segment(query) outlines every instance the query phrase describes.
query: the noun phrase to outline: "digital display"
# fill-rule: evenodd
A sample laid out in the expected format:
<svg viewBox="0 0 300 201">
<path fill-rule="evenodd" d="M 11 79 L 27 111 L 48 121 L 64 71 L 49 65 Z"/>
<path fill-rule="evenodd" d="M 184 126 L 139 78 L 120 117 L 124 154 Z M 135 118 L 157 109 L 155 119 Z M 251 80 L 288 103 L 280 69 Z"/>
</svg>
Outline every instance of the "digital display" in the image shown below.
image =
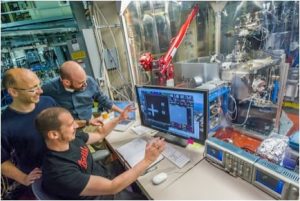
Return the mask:
<svg viewBox="0 0 300 201">
<path fill-rule="evenodd" d="M 148 127 L 161 131 L 165 133 L 188 139 L 191 138 L 203 143 L 206 138 L 206 119 L 207 91 L 202 91 L 190 89 L 172 88 L 153 86 L 136 86 L 137 98 L 142 125 Z"/>
<path fill-rule="evenodd" d="M 207 154 L 222 162 L 223 160 L 223 151 L 221 150 L 219 150 L 209 145 L 207 145 Z"/>
<path fill-rule="evenodd" d="M 272 190 L 279 194 L 281 194 L 284 186 L 284 181 L 280 180 L 281 179 L 276 179 L 273 177 L 261 171 L 257 170 L 256 171 L 256 181 L 261 184 L 262 184 Z"/>
</svg>

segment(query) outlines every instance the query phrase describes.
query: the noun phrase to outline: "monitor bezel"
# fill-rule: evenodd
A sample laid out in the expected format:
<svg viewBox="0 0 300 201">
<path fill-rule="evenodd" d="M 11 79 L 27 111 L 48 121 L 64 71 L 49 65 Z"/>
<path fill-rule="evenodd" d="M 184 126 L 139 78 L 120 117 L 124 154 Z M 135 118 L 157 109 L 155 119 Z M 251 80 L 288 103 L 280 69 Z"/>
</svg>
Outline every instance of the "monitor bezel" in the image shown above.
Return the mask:
<svg viewBox="0 0 300 201">
<path fill-rule="evenodd" d="M 198 92 L 204 95 L 204 123 L 203 127 L 204 133 L 204 135 L 200 135 L 200 139 L 186 137 L 173 133 L 168 133 L 170 132 L 166 133 L 170 135 L 176 136 L 183 139 L 192 139 L 196 142 L 201 144 L 204 145 L 206 138 L 207 140 L 208 122 L 208 103 L 209 91 L 205 89 L 187 88 L 178 88 L 162 86 L 150 85 L 135 85 L 136 97 L 138 105 L 139 113 L 138 117 L 136 118 L 140 118 L 141 124 L 141 125 L 155 130 L 160 131 L 165 133 L 165 130 L 160 129 L 158 128 L 154 128 L 145 124 L 143 120 L 143 114 L 141 111 L 140 99 L 138 91 L 139 88 L 154 89 L 170 90 L 177 91 L 181 91 L 197 93 Z"/>
</svg>

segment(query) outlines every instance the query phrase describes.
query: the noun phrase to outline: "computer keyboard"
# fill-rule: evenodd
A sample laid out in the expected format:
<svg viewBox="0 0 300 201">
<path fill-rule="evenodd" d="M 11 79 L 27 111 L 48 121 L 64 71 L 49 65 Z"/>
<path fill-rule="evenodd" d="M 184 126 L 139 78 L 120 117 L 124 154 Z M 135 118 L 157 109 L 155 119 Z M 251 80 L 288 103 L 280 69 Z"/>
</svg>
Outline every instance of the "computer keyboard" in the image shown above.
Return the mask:
<svg viewBox="0 0 300 201">
<path fill-rule="evenodd" d="M 168 144 L 167 143 L 165 149 L 162 153 L 163 155 L 178 167 L 181 168 L 185 166 L 190 160 L 190 158 L 185 155 L 170 145 Z"/>
</svg>

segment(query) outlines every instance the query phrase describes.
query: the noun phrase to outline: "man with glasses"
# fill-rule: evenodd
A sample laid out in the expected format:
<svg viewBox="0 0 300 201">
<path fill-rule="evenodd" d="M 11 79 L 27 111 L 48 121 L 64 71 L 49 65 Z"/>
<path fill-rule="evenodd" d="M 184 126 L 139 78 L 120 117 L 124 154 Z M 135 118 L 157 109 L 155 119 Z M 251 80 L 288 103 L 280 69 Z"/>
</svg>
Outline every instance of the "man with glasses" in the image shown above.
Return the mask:
<svg viewBox="0 0 300 201">
<path fill-rule="evenodd" d="M 98 126 L 102 123 L 96 118 L 92 118 L 92 112 L 93 104 L 94 100 L 99 102 L 99 111 L 111 110 L 122 113 L 122 109 L 113 104 L 111 100 L 101 92 L 95 80 L 91 77 L 86 75 L 84 70 L 77 62 L 73 61 L 68 61 L 63 63 L 60 69 L 60 77 L 54 79 L 46 83 L 42 87 L 45 95 L 53 97 L 59 105 L 69 110 L 71 113 L 74 119 L 83 121 L 76 121 L 80 126 L 91 125 Z"/>
<path fill-rule="evenodd" d="M 13 101 L 1 114 L 1 167 L 2 175 L 12 179 L 25 186 L 28 186 L 41 176 L 41 171 L 39 168 L 41 164 L 45 148 L 45 144 L 35 127 L 34 121 L 36 117 L 42 110 L 56 105 L 55 101 L 50 97 L 44 97 L 40 96 L 43 92 L 40 86 L 40 81 L 36 74 L 27 69 L 21 68 L 14 68 L 5 72 L 2 80 L 2 84 L 7 90 Z M 26 191 L 31 188 L 25 188 Z"/>
</svg>

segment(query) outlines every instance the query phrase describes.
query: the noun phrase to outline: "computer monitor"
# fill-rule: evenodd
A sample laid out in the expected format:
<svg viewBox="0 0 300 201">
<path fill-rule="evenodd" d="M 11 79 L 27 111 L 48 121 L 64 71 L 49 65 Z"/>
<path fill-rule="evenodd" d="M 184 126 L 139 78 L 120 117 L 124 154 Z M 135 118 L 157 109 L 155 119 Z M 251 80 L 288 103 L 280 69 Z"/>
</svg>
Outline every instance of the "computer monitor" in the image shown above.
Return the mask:
<svg viewBox="0 0 300 201">
<path fill-rule="evenodd" d="M 166 136 L 170 135 L 186 139 L 192 139 L 197 142 L 203 144 L 207 136 L 207 107 L 208 91 L 204 90 L 165 87 L 159 86 L 143 86 L 137 85 L 136 88 L 137 99 L 140 115 L 141 123 L 142 125 L 162 132 L 166 134 Z"/>
</svg>

